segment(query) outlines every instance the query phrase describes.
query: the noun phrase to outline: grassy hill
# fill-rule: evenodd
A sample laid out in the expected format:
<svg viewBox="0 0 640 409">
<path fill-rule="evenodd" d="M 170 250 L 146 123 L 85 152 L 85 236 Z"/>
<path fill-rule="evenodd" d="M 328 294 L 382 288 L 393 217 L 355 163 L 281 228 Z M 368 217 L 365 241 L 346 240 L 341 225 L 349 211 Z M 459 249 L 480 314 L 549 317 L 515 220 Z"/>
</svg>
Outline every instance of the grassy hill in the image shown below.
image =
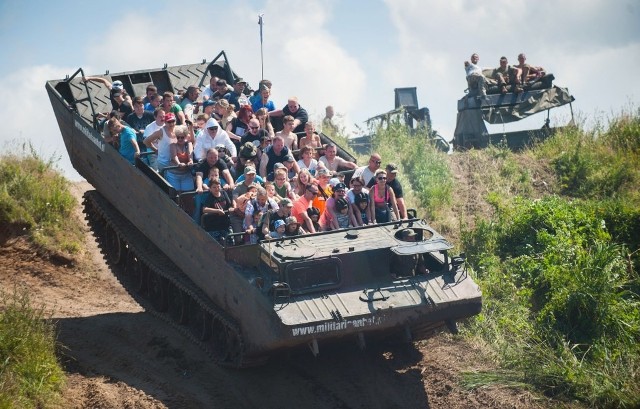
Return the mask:
<svg viewBox="0 0 640 409">
<path fill-rule="evenodd" d="M 406 200 L 465 253 L 484 294 L 484 311 L 466 324 L 464 333 L 493 356 L 503 369 L 500 373 L 466 375 L 469 385 L 476 386 L 494 382 L 525 385 L 546 395 L 599 407 L 638 407 L 640 402 L 640 280 L 638 275 L 640 237 L 640 111 L 623 113 L 592 130 L 573 128 L 523 152 L 515 153 L 497 146 L 482 150 L 443 154 L 429 145 L 425 134 L 410 134 L 399 124 L 378 132 L 372 149 L 400 164 L 402 181 L 407 191 L 412 191 Z"/>
</svg>

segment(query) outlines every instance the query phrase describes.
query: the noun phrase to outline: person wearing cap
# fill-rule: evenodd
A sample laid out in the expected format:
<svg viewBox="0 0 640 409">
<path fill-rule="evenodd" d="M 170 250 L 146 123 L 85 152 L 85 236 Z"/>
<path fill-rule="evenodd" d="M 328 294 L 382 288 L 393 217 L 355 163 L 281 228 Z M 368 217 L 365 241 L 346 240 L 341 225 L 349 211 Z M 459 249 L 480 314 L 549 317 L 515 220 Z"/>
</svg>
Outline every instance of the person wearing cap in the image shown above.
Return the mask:
<svg viewBox="0 0 640 409">
<path fill-rule="evenodd" d="M 293 155 L 294 154 L 289 153 L 284 159 L 282 163 L 287 171 L 287 180 L 291 181 L 292 179 L 296 177 L 300 169 Z"/>
<path fill-rule="evenodd" d="M 223 96 L 225 100 L 226 99 L 229 103 L 234 105 L 238 110 L 240 107 L 240 101 L 247 83 L 241 78 L 239 76 L 233 86 L 233 91 Z"/>
<path fill-rule="evenodd" d="M 313 202 L 313 206 L 319 209 L 321 216 L 324 212 L 326 207 L 326 202 L 332 195 L 332 188 L 329 182 L 330 178 L 330 172 L 325 168 L 318 168 L 316 171 L 317 186 L 319 190 L 318 193 Z"/>
<path fill-rule="evenodd" d="M 324 230 L 336 230 L 340 228 L 340 224 L 345 225 L 357 226 L 356 220 L 351 207 L 346 199 L 347 188 L 345 184 L 339 181 L 332 189 L 332 195 L 326 201 L 325 208 L 321 215 L 320 224 Z M 338 200 L 343 200 L 348 205 L 342 209 L 338 209 L 337 204 Z"/>
<path fill-rule="evenodd" d="M 403 191 L 402 186 L 399 180 L 397 179 L 398 167 L 395 163 L 390 163 L 386 165 L 387 179 L 386 183 L 394 192 L 399 213 L 401 219 L 408 219 L 407 212 L 405 202 L 403 196 Z"/>
<path fill-rule="evenodd" d="M 275 117 L 282 117 L 290 115 L 294 118 L 293 131 L 295 133 L 303 133 L 305 124 L 308 120 L 308 114 L 306 110 L 300 106 L 297 97 L 289 97 L 287 104 L 280 110 L 270 111 L 268 116 Z"/>
<path fill-rule="evenodd" d="M 94 77 L 90 76 L 86 77 L 82 76 L 82 82 L 99 82 L 106 86 L 109 90 L 110 94 L 110 98 L 112 105 L 112 110 L 117 110 L 119 105 L 115 102 L 113 93 L 120 92 L 124 99 L 130 105 L 132 105 L 132 101 L 130 96 L 126 92 L 124 88 L 124 84 L 119 80 L 114 81 L 113 83 L 105 78 L 99 77 Z"/>
<path fill-rule="evenodd" d="M 357 165 L 353 162 L 348 161 L 338 156 L 337 155 L 337 148 L 335 144 L 331 143 L 326 146 L 325 155 L 320 157 L 319 162 L 323 164 L 325 168 L 329 170 L 331 173 L 335 173 L 341 169 L 356 169 Z"/>
<path fill-rule="evenodd" d="M 283 118 L 283 129 L 275 134 L 282 138 L 284 142 L 285 147 L 287 147 L 290 151 L 297 150 L 297 145 L 298 139 L 297 134 L 293 133 L 294 123 L 294 117 L 288 115 Z"/>
<path fill-rule="evenodd" d="M 217 119 L 215 116 L 216 115 L 215 110 L 216 101 L 210 100 L 210 99 L 205 101 L 202 104 L 203 109 L 203 113 L 207 115 L 209 117 L 213 117 Z"/>
<path fill-rule="evenodd" d="M 265 238 L 274 239 L 276 239 L 285 238 L 286 224 L 284 220 L 277 220 L 274 225 L 274 227 L 273 231 L 272 231 L 267 234 L 265 234 Z"/>
<path fill-rule="evenodd" d="M 300 236 L 298 235 L 306 234 L 306 231 L 301 227 L 299 222 L 297 221 L 296 217 L 290 216 L 285 220 L 286 227 L 285 234 L 286 237 Z"/>
<path fill-rule="evenodd" d="M 270 230 L 272 232 L 276 230 L 276 224 L 280 219 L 284 224 L 284 220 L 291 215 L 291 213 L 293 206 L 293 202 L 288 198 L 284 198 L 279 201 L 277 209 L 268 210 L 264 214 L 263 219 L 262 232 L 265 237 L 269 234 Z"/>
<path fill-rule="evenodd" d="M 380 167 L 382 162 L 380 154 L 374 152 L 370 157 L 369 161 L 367 166 L 360 167 L 355 170 L 352 177 L 361 177 L 364 181 L 366 187 L 371 188 L 375 183 L 374 177 L 376 172 Z"/>
<path fill-rule="evenodd" d="M 254 214 L 261 213 L 265 215 L 268 211 L 277 211 L 279 207 L 278 203 L 273 199 L 269 198 L 265 188 L 258 186 L 256 192 L 256 198 L 248 202 L 247 202 L 245 210 L 245 219 L 243 223 L 243 229 L 249 233 L 255 232 L 260 240 L 264 238 L 262 226 L 265 217 L 262 218 L 257 225 L 254 219 Z"/>
<path fill-rule="evenodd" d="M 164 125 L 149 135 L 145 137 L 144 142 L 145 145 L 153 150 L 157 150 L 157 167 L 160 172 L 171 164 L 171 159 L 170 146 L 172 142 L 176 141 L 175 126 L 176 128 L 176 116 L 172 113 L 165 113 L 163 119 Z M 155 112 L 165 112 L 164 109 L 160 108 Z M 158 122 L 157 117 L 155 122 Z"/>
<path fill-rule="evenodd" d="M 232 194 L 232 198 L 238 203 L 242 202 L 244 206 L 239 206 L 238 210 L 230 215 L 231 226 L 232 226 L 234 233 L 243 232 L 242 225 L 245 217 L 244 212 L 246 205 L 247 194 L 251 189 L 255 189 L 257 186 L 255 182 L 256 178 L 256 172 L 255 167 L 251 166 L 244 167 L 243 178 L 242 182 L 237 182 Z"/>
<path fill-rule="evenodd" d="M 317 185 L 313 184 L 308 184 L 305 189 L 304 194 L 294 201 L 291 215 L 304 227 L 307 232 L 314 233 L 316 232 L 313 222 L 308 214 L 307 209 L 311 208 L 315 197 L 317 196 L 319 191 Z"/>
<path fill-rule="evenodd" d="M 174 113 L 176 120 L 176 124 L 179 125 L 185 124 L 185 116 L 180 105 L 175 102 L 174 95 L 172 92 L 166 91 L 163 95 L 163 99 L 162 106 L 166 113 Z"/>
</svg>

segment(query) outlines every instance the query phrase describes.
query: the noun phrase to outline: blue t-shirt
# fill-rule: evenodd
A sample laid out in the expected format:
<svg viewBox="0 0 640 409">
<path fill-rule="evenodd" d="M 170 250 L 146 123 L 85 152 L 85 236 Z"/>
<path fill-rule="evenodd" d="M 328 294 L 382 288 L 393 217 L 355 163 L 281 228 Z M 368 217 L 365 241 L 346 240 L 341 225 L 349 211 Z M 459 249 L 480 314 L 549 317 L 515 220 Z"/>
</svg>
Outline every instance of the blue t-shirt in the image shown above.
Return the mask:
<svg viewBox="0 0 640 409">
<path fill-rule="evenodd" d="M 255 112 L 259 109 L 264 107 L 265 108 L 270 112 L 275 110 L 276 108 L 274 102 L 270 100 L 268 100 L 266 104 L 262 104 L 262 97 L 261 97 L 253 102 L 252 103 L 252 108 L 253 112 Z"/>
<path fill-rule="evenodd" d="M 134 131 L 129 127 L 124 127 L 120 134 L 120 142 L 119 153 L 124 157 L 131 163 L 133 164 L 135 159 L 135 154 L 136 150 L 133 144 L 136 140 L 136 135 Z"/>
</svg>

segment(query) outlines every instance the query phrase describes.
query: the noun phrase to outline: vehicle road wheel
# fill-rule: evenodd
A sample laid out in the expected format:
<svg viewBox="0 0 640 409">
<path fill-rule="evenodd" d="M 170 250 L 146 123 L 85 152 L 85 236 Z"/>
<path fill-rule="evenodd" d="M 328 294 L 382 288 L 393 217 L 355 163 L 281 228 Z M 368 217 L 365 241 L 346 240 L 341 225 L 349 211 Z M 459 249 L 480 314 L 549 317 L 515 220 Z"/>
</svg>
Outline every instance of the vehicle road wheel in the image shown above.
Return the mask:
<svg viewBox="0 0 640 409">
<path fill-rule="evenodd" d="M 221 363 L 231 366 L 240 367 L 242 356 L 242 344 L 240 335 L 234 328 L 230 327 L 220 320 L 213 318 L 211 326 L 211 336 L 209 344 L 216 360 Z"/>
<path fill-rule="evenodd" d="M 198 339 L 202 341 L 206 341 L 211 335 L 210 330 L 211 318 L 207 312 L 201 308 L 201 306 L 196 302 L 192 300 L 189 306 L 189 312 L 188 325 L 190 330 L 196 337 Z"/>
<path fill-rule="evenodd" d="M 168 283 L 166 279 L 153 271 L 149 270 L 148 272 L 147 289 L 148 287 L 149 298 L 153 306 L 157 311 L 162 312 L 166 311 L 168 306 L 167 295 L 167 289 Z"/>
<path fill-rule="evenodd" d="M 120 238 L 117 232 L 113 228 L 113 227 L 107 224 L 105 232 L 105 247 L 107 259 L 108 262 L 113 265 L 117 265 L 125 260 L 124 255 L 126 252 L 126 248 L 123 241 Z"/>
<path fill-rule="evenodd" d="M 167 290 L 168 312 L 173 321 L 181 325 L 187 324 L 188 320 L 188 310 L 189 298 L 187 294 L 175 285 L 169 284 Z"/>
</svg>

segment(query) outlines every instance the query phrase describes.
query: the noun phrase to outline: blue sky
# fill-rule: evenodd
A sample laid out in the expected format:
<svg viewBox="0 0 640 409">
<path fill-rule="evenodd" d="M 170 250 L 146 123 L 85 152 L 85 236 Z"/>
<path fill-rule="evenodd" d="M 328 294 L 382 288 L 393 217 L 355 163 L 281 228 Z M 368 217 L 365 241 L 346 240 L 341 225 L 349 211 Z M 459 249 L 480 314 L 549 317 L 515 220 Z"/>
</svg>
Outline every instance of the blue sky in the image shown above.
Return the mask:
<svg viewBox="0 0 640 409">
<path fill-rule="evenodd" d="M 348 1 L 326 0 L 217 1 L 191 0 L 186 8 L 174 1 L 128 2 L 0 0 L 0 92 L 13 96 L 11 105 L 0 111 L 0 119 L 5 126 L 0 133 L 0 143 L 28 139 L 46 157 L 61 155 L 60 167 L 72 178 L 78 178 L 70 165 L 43 85 L 47 79 L 61 78 L 81 67 L 90 74 L 162 67 L 165 62 L 171 65 L 191 63 L 212 58 L 224 48 L 235 70 L 255 87 L 260 78 L 260 47 L 256 15 L 264 13 L 265 77 L 274 81 L 273 100 L 282 107 L 289 96 L 296 95 L 313 118 L 322 118 L 325 105 L 333 104 L 347 129 L 355 130 L 354 123 L 363 126 L 363 120 L 393 108 L 395 87 L 417 87 L 420 106 L 429 107 L 434 128 L 450 139 L 455 128 L 456 104 L 466 87 L 462 62 L 473 52 L 480 53 L 480 65 L 492 68 L 503 54 L 515 63 L 517 54 L 525 51 L 531 64 L 541 65 L 556 75 L 556 84 L 567 87 L 576 98 L 573 108 L 578 120 L 589 126 L 630 108 L 638 109 L 640 78 L 636 72 L 640 64 L 640 3 L 636 0 L 540 0 L 535 2 L 520 0 L 471 1 L 391 0 Z M 538 128 L 545 119 L 540 115 L 515 124 L 515 129 Z M 569 109 L 564 107 L 552 112 L 552 123 L 563 124 L 569 120 Z"/>
</svg>

